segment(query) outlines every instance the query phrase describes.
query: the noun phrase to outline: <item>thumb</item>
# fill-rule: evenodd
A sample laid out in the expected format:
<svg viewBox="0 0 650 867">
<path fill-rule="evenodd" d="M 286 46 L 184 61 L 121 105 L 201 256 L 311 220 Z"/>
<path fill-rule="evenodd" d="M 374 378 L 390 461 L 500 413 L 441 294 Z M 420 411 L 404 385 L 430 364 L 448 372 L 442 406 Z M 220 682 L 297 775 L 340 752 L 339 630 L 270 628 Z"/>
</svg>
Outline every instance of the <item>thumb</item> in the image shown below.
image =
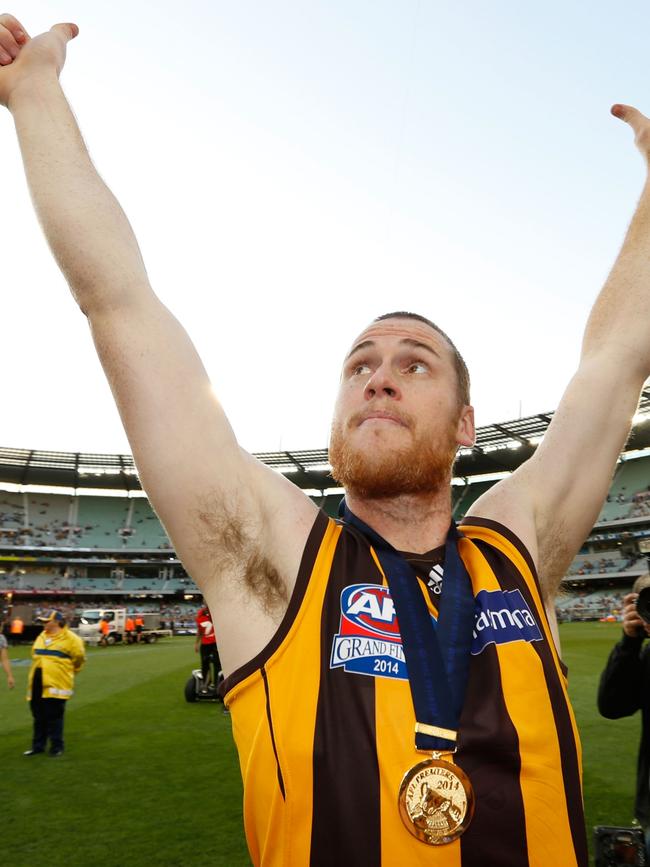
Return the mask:
<svg viewBox="0 0 650 867">
<path fill-rule="evenodd" d="M 616 117 L 628 123 L 636 133 L 641 125 L 648 122 L 648 119 L 638 110 L 631 106 L 623 104 L 616 104 L 611 107 L 611 113 Z"/>
<path fill-rule="evenodd" d="M 79 34 L 79 29 L 77 25 L 73 23 L 60 23 L 51 27 L 51 32 L 54 32 L 60 35 L 67 42 L 75 38 Z"/>
</svg>

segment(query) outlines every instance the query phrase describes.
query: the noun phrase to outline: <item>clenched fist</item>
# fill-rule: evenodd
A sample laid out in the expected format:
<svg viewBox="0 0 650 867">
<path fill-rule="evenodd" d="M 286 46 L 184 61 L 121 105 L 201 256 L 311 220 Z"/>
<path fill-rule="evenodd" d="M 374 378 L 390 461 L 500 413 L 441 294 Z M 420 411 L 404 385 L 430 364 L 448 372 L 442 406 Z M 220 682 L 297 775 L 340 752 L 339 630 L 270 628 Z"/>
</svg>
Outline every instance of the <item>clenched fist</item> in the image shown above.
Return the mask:
<svg viewBox="0 0 650 867">
<path fill-rule="evenodd" d="M 78 34 L 78 27 L 72 23 L 54 25 L 51 30 L 31 39 L 22 25 L 13 15 L 0 13 L 0 104 L 10 107 L 11 98 L 23 87 L 37 86 L 39 76 L 49 75 L 59 76 L 65 61 L 67 42 Z"/>
</svg>

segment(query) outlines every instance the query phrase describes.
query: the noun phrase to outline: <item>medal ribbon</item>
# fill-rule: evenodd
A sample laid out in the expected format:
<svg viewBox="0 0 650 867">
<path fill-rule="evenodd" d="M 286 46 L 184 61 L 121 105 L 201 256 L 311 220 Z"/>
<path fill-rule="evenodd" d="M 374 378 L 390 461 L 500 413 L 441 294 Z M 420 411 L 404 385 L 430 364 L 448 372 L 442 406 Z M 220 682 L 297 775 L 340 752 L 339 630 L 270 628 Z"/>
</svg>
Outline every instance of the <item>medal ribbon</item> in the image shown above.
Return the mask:
<svg viewBox="0 0 650 867">
<path fill-rule="evenodd" d="M 377 533 L 353 514 L 343 499 L 339 511 L 345 522 L 357 528 L 373 546 L 383 569 L 394 605 L 401 636 L 416 719 L 415 745 L 417 750 L 447 752 L 456 748 L 455 734 L 458 728 L 467 686 L 475 610 L 475 604 L 469 575 L 459 555 L 457 527 L 452 520 L 445 544 L 444 575 L 444 593 L 440 601 L 437 628 L 428 610 L 416 573 L 402 555 Z M 446 738 L 441 732 L 422 731 L 431 728 L 447 730 Z"/>
</svg>

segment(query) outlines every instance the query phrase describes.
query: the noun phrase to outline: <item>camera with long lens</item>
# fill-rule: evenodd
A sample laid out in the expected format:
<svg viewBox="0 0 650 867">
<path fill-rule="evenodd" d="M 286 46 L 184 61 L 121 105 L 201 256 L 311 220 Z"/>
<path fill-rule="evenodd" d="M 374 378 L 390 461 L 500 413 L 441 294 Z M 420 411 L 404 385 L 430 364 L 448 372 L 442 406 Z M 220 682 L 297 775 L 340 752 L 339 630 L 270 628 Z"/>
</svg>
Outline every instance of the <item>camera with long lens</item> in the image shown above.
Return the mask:
<svg viewBox="0 0 650 867">
<path fill-rule="evenodd" d="M 650 586 L 640 589 L 636 603 L 636 610 L 640 617 L 645 623 L 650 625 Z"/>
</svg>

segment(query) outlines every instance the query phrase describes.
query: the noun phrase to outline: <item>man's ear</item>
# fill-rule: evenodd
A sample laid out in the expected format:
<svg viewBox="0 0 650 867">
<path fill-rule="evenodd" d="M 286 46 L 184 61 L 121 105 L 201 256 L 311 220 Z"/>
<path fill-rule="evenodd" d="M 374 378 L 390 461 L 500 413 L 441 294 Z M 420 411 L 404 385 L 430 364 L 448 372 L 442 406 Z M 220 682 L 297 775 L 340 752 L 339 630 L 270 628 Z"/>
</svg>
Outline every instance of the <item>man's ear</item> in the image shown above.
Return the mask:
<svg viewBox="0 0 650 867">
<path fill-rule="evenodd" d="M 462 409 L 458 422 L 456 438 L 459 446 L 473 447 L 476 436 L 475 432 L 474 409 L 471 405 L 465 405 Z"/>
</svg>

